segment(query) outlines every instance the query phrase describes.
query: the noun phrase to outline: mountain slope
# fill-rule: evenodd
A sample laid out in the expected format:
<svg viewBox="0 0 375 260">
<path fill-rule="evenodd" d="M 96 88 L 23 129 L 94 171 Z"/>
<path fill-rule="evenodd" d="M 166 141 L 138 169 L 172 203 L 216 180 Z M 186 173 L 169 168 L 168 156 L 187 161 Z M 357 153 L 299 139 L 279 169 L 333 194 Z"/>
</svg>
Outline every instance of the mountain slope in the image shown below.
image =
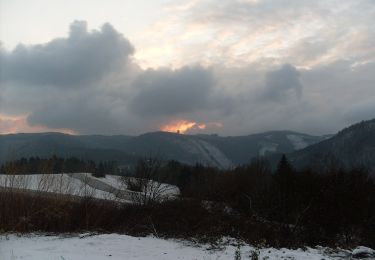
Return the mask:
<svg viewBox="0 0 375 260">
<path fill-rule="evenodd" d="M 0 135 L 0 162 L 25 157 L 37 156 L 42 157 L 48 157 L 54 154 L 65 157 L 74 156 L 85 159 L 102 160 L 114 160 L 122 164 L 133 164 L 139 157 L 148 156 L 158 156 L 165 160 L 173 159 L 189 164 L 200 163 L 221 168 L 227 168 L 232 166 L 249 162 L 251 158 L 276 153 L 289 153 L 322 140 L 326 137 L 313 136 L 289 131 L 275 131 L 245 136 L 225 137 L 214 135 L 186 135 L 164 132 L 157 132 L 149 133 L 138 136 L 103 136 L 99 135 L 83 136 L 75 136 L 56 133 Z"/>
<path fill-rule="evenodd" d="M 296 152 L 292 153 L 289 157 L 292 163 L 297 167 L 312 166 L 328 159 L 332 159 L 333 158 L 343 165 L 348 167 L 355 166 L 366 166 L 375 169 L 375 119 L 367 121 L 364 121 L 344 129 L 332 137 L 321 142 Z"/>
<path fill-rule="evenodd" d="M 290 153 L 305 147 L 317 143 L 327 138 L 324 136 L 315 136 L 289 131 L 273 131 L 271 132 L 267 132 L 245 136 L 229 137 L 220 137 L 213 135 L 200 135 L 199 137 L 211 143 L 220 149 L 235 165 L 242 164 L 249 162 L 251 158 L 259 156 L 264 156 L 272 154 L 286 153 Z"/>
</svg>

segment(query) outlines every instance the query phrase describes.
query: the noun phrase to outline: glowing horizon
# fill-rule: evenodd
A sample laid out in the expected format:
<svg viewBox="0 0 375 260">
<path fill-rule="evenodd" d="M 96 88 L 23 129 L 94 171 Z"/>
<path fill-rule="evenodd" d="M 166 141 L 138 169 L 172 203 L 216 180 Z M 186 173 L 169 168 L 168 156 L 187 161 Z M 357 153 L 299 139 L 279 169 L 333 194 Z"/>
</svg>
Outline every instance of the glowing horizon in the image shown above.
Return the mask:
<svg viewBox="0 0 375 260">
<path fill-rule="evenodd" d="M 30 126 L 28 122 L 27 121 L 27 115 L 17 116 L 10 116 L 2 114 L 0 114 L 0 134 L 5 135 L 9 134 L 28 133 L 37 133 L 52 132 L 56 132 L 73 135 L 79 134 L 75 131 L 71 129 L 63 128 L 52 128 L 39 124 Z"/>
<path fill-rule="evenodd" d="M 183 120 L 175 120 L 168 124 L 161 127 L 160 130 L 162 131 L 176 133 L 184 134 L 193 129 L 204 129 L 206 128 L 206 124 L 194 122 L 195 121 Z"/>
</svg>

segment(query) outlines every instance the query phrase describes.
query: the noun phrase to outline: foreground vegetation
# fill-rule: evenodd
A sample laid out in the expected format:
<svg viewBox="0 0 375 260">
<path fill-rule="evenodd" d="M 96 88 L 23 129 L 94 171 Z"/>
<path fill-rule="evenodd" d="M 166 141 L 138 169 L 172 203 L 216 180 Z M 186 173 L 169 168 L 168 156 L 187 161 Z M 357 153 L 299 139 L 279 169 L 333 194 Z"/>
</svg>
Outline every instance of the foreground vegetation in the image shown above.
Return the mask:
<svg viewBox="0 0 375 260">
<path fill-rule="evenodd" d="M 375 247 L 375 182 L 366 169 L 362 168 L 344 169 L 331 164 L 323 170 L 308 169 L 301 171 L 296 171 L 284 156 L 282 157 L 276 170 L 272 171 L 266 161 L 258 158 L 247 165 L 224 171 L 200 165 L 190 166 L 175 162 L 164 163 L 155 159 L 141 160 L 130 174 L 134 175 L 132 186 L 135 190 L 145 190 L 148 184 L 144 179 L 150 179 L 179 186 L 181 195 L 173 200 L 162 201 L 156 196 L 142 200 L 138 198 L 132 205 L 87 197 L 72 199 L 59 193 L 47 196 L 42 193 L 31 194 L 20 190 L 0 189 L 0 230 L 4 232 L 83 232 L 88 231 L 125 233 L 132 235 L 146 235 L 151 233 L 159 237 L 193 238 L 205 241 L 214 241 L 224 235 L 242 239 L 253 244 L 294 247 L 308 245 L 342 246 L 347 247 L 362 245 Z M 6 166 L 2 169 L 12 169 L 14 175 L 18 173 L 15 162 L 12 167 Z"/>
</svg>

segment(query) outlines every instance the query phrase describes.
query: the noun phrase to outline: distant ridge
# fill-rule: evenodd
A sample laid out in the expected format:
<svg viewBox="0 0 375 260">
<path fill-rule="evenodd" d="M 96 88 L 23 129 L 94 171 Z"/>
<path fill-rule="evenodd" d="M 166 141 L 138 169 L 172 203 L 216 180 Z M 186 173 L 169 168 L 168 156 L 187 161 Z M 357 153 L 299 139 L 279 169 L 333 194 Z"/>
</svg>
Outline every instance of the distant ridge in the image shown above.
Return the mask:
<svg viewBox="0 0 375 260">
<path fill-rule="evenodd" d="M 187 135 L 165 132 L 153 132 L 135 136 L 117 135 L 113 136 L 95 135 L 70 135 L 59 133 L 12 134 L 6 135 L 0 135 L 0 162 L 31 156 L 48 157 L 54 154 L 65 157 L 74 156 L 85 159 L 100 160 L 112 160 L 117 161 L 121 164 L 134 164 L 138 158 L 145 156 L 158 156 L 167 160 L 172 159 L 191 164 L 198 163 L 224 168 L 247 163 L 254 157 L 267 155 L 275 153 L 290 153 L 325 139 L 325 136 L 315 136 L 289 131 L 272 131 L 263 133 L 241 136 L 223 137 L 216 135 Z"/>
</svg>

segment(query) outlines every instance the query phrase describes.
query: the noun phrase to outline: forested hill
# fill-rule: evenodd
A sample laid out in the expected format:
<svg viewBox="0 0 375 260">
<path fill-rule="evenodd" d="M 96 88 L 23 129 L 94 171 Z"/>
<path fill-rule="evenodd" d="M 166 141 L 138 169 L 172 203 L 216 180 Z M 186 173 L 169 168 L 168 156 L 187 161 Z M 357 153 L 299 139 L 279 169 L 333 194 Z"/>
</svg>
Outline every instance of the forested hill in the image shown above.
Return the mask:
<svg viewBox="0 0 375 260">
<path fill-rule="evenodd" d="M 186 135 L 164 132 L 157 132 L 149 133 L 138 136 L 129 136 L 121 135 L 113 136 L 91 135 L 82 136 L 57 133 L 21 134 L 0 135 L 0 162 L 15 160 L 24 157 L 28 158 L 32 156 L 47 157 L 54 155 L 61 157 L 69 157 L 74 156 L 79 158 L 100 161 L 116 161 L 120 164 L 134 164 L 140 156 L 157 156 L 167 160 L 171 159 L 190 164 L 199 163 L 224 168 L 247 163 L 254 157 L 267 155 L 275 153 L 289 153 L 318 142 L 324 140 L 327 136 L 314 136 L 288 131 L 274 131 L 244 136 L 223 137 L 216 135 Z"/>
<path fill-rule="evenodd" d="M 328 165 L 333 163 L 337 166 L 352 167 L 359 167 L 363 166 L 370 169 L 375 170 L 375 119 L 360 122 L 342 130 L 332 137 L 319 143 L 315 144 L 293 153 L 288 156 L 292 163 L 298 167 L 311 166 L 316 166 L 320 164 Z"/>
</svg>

